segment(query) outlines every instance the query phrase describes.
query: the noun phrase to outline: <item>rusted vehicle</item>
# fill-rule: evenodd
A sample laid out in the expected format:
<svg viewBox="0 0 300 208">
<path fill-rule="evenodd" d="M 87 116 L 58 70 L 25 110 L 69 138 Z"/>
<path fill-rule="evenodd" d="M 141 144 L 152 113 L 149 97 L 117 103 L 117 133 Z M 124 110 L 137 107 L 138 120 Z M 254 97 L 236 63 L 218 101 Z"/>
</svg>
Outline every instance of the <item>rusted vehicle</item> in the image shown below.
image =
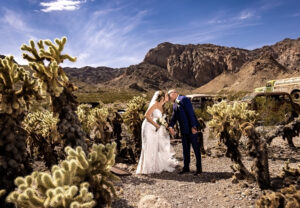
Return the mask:
<svg viewBox="0 0 300 208">
<path fill-rule="evenodd" d="M 292 78 L 288 78 L 276 80 L 269 80 L 264 87 L 255 88 L 254 92 L 286 92 L 290 94 L 294 102 L 299 103 L 300 103 L 300 77 L 290 77 Z"/>
<path fill-rule="evenodd" d="M 273 115 L 279 115 L 278 113 L 282 113 L 283 114 L 280 114 L 285 116 L 281 118 L 278 118 L 284 123 L 290 122 L 291 121 L 300 114 L 300 105 L 294 102 L 290 94 L 286 92 L 261 92 L 259 93 L 253 93 L 244 97 L 241 101 L 243 102 L 247 102 L 249 106 L 249 109 L 254 110 L 263 114 L 262 110 L 263 111 L 269 111 L 267 112 L 271 115 L 263 115 L 264 119 L 269 116 L 272 116 L 272 113 L 276 113 Z M 267 124 L 262 121 L 258 121 L 258 123 L 265 124 Z M 281 111 L 283 112 L 278 112 Z"/>
<path fill-rule="evenodd" d="M 226 98 L 220 96 L 207 94 L 193 94 L 185 96 L 188 97 L 190 99 L 192 104 L 194 108 L 201 108 L 201 109 L 207 106 L 210 106 L 218 102 L 222 102 L 221 101 Z"/>
</svg>

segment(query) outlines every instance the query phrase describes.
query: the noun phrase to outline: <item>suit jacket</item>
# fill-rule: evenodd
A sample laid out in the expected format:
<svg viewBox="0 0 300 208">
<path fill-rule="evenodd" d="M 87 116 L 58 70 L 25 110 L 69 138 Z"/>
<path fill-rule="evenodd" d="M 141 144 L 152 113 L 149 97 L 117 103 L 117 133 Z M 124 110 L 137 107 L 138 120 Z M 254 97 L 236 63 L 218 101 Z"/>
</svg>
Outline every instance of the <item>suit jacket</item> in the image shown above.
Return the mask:
<svg viewBox="0 0 300 208">
<path fill-rule="evenodd" d="M 200 125 L 197 119 L 192 106 L 191 101 L 185 96 L 181 96 L 180 94 L 173 105 L 173 112 L 169 125 L 170 127 L 174 127 L 174 126 L 178 120 L 180 126 L 180 130 L 182 134 L 187 134 L 191 133 L 191 128 L 194 127 L 199 127 Z"/>
</svg>

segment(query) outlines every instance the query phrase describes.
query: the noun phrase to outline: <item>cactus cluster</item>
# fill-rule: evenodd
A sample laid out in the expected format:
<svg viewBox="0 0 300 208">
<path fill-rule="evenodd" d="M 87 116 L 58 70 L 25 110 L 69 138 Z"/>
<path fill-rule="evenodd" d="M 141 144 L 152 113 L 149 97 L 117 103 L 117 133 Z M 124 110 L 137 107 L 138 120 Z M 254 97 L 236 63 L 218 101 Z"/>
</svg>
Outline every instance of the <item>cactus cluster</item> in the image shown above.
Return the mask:
<svg viewBox="0 0 300 208">
<path fill-rule="evenodd" d="M 105 144 L 109 142 L 112 140 L 113 134 L 113 128 L 109 119 L 108 118 L 110 113 L 108 109 L 109 108 L 104 107 L 102 108 L 96 108 L 92 109 L 88 118 L 88 126 L 91 128 L 90 137 L 96 141 L 100 141 Z"/>
<path fill-rule="evenodd" d="M 38 78 L 38 83 L 40 88 L 41 94 L 45 96 L 47 92 L 52 96 L 58 97 L 68 85 L 69 80 L 62 68 L 59 65 L 66 59 L 72 62 L 76 62 L 76 58 L 71 57 L 67 54 L 62 54 L 65 45 L 67 40 L 65 36 L 61 39 L 55 39 L 56 45 L 49 40 L 40 40 L 37 44 L 38 50 L 33 40 L 30 41 L 29 45 L 23 44 L 21 50 L 26 51 L 23 55 L 24 59 L 28 60 L 30 68 L 34 70 L 33 76 Z M 46 66 L 45 61 L 47 61 L 50 63 Z M 49 48 L 46 50 L 45 46 Z"/>
<path fill-rule="evenodd" d="M 247 104 L 245 103 L 236 102 L 232 104 L 227 103 L 225 100 L 221 102 L 210 107 L 206 110 L 212 115 L 212 120 L 208 122 L 209 127 L 212 134 L 218 138 L 220 138 L 220 141 L 224 143 L 227 147 L 226 156 L 231 158 L 231 160 L 237 163 L 237 168 L 241 173 L 243 175 L 251 175 L 247 170 L 243 164 L 241 160 L 241 154 L 238 148 L 240 139 L 242 135 L 242 131 L 240 125 L 246 122 L 252 123 L 256 121 L 255 120 L 256 115 L 254 111 L 247 110 Z"/>
<path fill-rule="evenodd" d="M 88 104 L 82 104 L 78 105 L 76 113 L 77 113 L 78 117 L 79 121 L 80 120 L 83 130 L 88 134 L 90 130 L 90 128 L 88 124 L 88 117 L 90 113 L 90 111 L 92 107 L 92 105 Z"/>
<path fill-rule="evenodd" d="M 268 153 L 267 145 L 265 141 L 266 140 L 261 139 L 260 135 L 256 132 L 254 127 L 253 124 L 247 123 L 245 123 L 241 125 L 242 132 L 243 130 L 243 135 L 247 136 L 248 137 L 247 146 L 247 152 L 249 156 L 253 158 L 253 163 L 251 168 L 256 180 L 258 184 L 261 189 L 266 189 L 270 187 L 270 176 L 269 172 Z"/>
<path fill-rule="evenodd" d="M 96 142 L 105 144 L 111 142 L 114 138 L 115 137 L 114 132 L 114 124 L 115 124 L 118 113 L 112 108 L 106 107 L 101 107 L 91 108 L 91 106 L 87 104 L 81 104 L 83 105 L 79 105 L 77 110 L 77 114 L 85 131 L 90 137 L 92 139 Z M 121 122 L 123 121 L 118 121 Z"/>
<path fill-rule="evenodd" d="M 0 59 L 0 170 L 1 174 L 0 185 L 0 189 L 3 188 L 9 191 L 13 189 L 13 179 L 17 176 L 22 175 L 30 170 L 29 166 L 27 162 L 26 144 L 25 142 L 27 135 L 26 131 L 21 126 L 21 122 L 29 109 L 33 101 L 40 98 L 35 80 L 31 78 L 29 73 L 15 63 L 12 56 Z M 2 200 L 0 205 L 2 205 Z"/>
<path fill-rule="evenodd" d="M 291 162 L 287 161 L 286 160 L 285 165 L 282 169 L 279 175 L 279 178 L 283 179 L 283 184 L 286 186 L 293 184 L 297 185 L 297 182 L 299 186 L 300 180 L 300 164 L 298 164 L 298 167 L 290 167 L 289 163 Z"/>
<path fill-rule="evenodd" d="M 230 159 L 236 163 L 232 166 L 233 170 L 239 174 L 243 178 L 245 177 L 252 180 L 257 180 L 261 188 L 269 187 L 268 167 L 266 171 L 261 165 L 266 161 L 260 162 L 261 154 L 257 154 L 254 152 L 258 150 L 264 153 L 265 159 L 267 159 L 266 146 L 262 145 L 261 140 L 257 140 L 258 136 L 253 130 L 253 125 L 257 116 L 255 112 L 247 109 L 247 103 L 235 102 L 232 104 L 227 103 L 225 100 L 221 102 L 210 107 L 208 107 L 208 111 L 212 116 L 212 120 L 208 124 L 212 132 L 215 136 L 219 137 L 221 141 L 226 145 L 227 149 L 226 156 L 232 158 Z M 239 149 L 239 141 L 243 133 L 248 136 L 249 140 L 248 143 L 248 147 L 250 156 L 254 157 L 256 162 L 253 167 L 254 167 L 255 174 L 253 175 L 244 165 L 242 161 L 242 156 Z M 262 174 L 258 174 L 258 172 L 263 170 Z M 265 174 L 267 170 L 267 175 L 263 175 Z M 235 177 L 239 177 L 236 174 Z"/>
<path fill-rule="evenodd" d="M 51 167 L 52 165 L 57 163 L 57 155 L 54 149 L 56 145 L 60 144 L 60 136 L 57 129 L 58 118 L 53 115 L 53 113 L 47 110 L 37 111 L 27 114 L 22 124 L 23 128 L 28 132 L 28 137 L 26 141 L 30 154 L 36 159 L 42 156 L 45 162 L 47 167 Z"/>
<path fill-rule="evenodd" d="M 71 208 L 80 207 L 84 207 L 89 208 L 94 206 L 95 202 L 93 199 L 93 194 L 88 191 L 89 185 L 87 182 L 81 183 L 80 186 L 69 184 L 68 177 L 71 178 L 68 174 L 72 175 L 74 165 L 73 167 L 66 163 L 64 167 L 69 169 L 67 170 L 62 168 L 55 170 L 55 174 L 51 175 L 47 173 L 34 172 L 30 175 L 24 178 L 20 177 L 16 178 L 15 183 L 17 187 L 18 185 L 18 190 L 11 193 L 7 198 L 7 202 L 13 203 L 18 207 L 28 207 L 32 208 L 37 207 L 73 207 Z"/>
<path fill-rule="evenodd" d="M 213 133 L 216 137 L 220 137 L 224 134 L 228 134 L 229 137 L 236 142 L 240 140 L 242 133 L 241 128 L 240 130 L 240 125 L 246 122 L 254 123 L 256 119 L 257 114 L 253 111 L 247 109 L 248 107 L 247 103 L 235 102 L 232 104 L 227 103 L 225 100 L 219 103 L 212 106 L 212 107 L 208 106 L 207 111 L 213 116 L 212 120 L 208 124 Z"/>
<path fill-rule="evenodd" d="M 83 147 L 84 151 L 87 151 L 85 140 L 86 138 L 77 115 L 75 112 L 77 109 L 77 102 L 74 95 L 71 93 L 77 88 L 72 84 L 70 83 L 68 78 L 60 65 L 65 59 L 73 62 L 77 60 L 67 54 L 62 54 L 62 53 L 67 40 L 64 36 L 62 39 L 55 39 L 55 43 L 53 43 L 49 40 L 40 40 L 37 44 L 37 49 L 33 40 L 31 40 L 29 45 L 22 45 L 21 49 L 24 51 L 23 58 L 29 62 L 29 66 L 33 71 L 33 76 L 37 78 L 40 92 L 44 97 L 49 97 L 53 108 L 53 112 L 59 117 L 58 130 L 65 145 L 77 146 L 79 145 Z"/>
<path fill-rule="evenodd" d="M 53 166 L 50 173 L 40 172 L 34 172 L 30 175 L 25 177 L 19 177 L 15 179 L 15 183 L 17 186 L 17 190 L 11 192 L 7 198 L 8 202 L 13 203 L 18 207 L 88 207 L 94 207 L 96 203 L 101 204 L 111 204 L 111 193 L 115 196 L 115 190 L 111 181 L 119 179 L 109 171 L 114 164 L 115 158 L 115 143 L 104 146 L 103 144 L 93 145 L 92 150 L 87 157 L 81 146 L 74 149 L 68 146 L 64 149 L 68 157 L 58 165 Z"/>
<path fill-rule="evenodd" d="M 271 207 L 278 208 L 293 208 L 300 207 L 300 191 L 295 185 L 291 185 L 291 186 L 283 188 L 279 191 L 278 192 L 268 191 L 264 192 L 262 196 L 256 202 L 256 207 L 261 208 Z"/>
<path fill-rule="evenodd" d="M 36 84 L 36 81 L 31 78 L 29 72 L 24 70 L 23 68 L 18 66 L 14 61 L 12 56 L 10 56 L 0 60 L 0 113 L 6 113 L 11 115 L 15 117 L 20 115 L 24 113 L 30 106 L 36 98 L 40 98 L 38 92 L 38 88 Z"/>
<path fill-rule="evenodd" d="M 147 104 L 147 102 L 145 98 L 138 96 L 136 98 L 135 96 L 132 100 L 131 99 L 127 105 L 126 111 L 123 115 L 124 122 L 132 136 L 131 135 L 132 142 L 134 145 L 133 149 L 137 156 L 138 155 L 139 155 L 141 148 L 141 129 L 142 123 L 144 119 L 144 115 L 146 110 Z"/>
</svg>

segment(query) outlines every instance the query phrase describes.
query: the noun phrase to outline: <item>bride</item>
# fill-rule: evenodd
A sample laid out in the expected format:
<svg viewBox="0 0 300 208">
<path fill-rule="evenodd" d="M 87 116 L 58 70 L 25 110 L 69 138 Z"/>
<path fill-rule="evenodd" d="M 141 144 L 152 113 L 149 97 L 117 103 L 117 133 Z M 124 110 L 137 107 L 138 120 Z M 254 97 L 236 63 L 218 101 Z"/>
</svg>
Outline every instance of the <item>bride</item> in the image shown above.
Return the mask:
<svg viewBox="0 0 300 208">
<path fill-rule="evenodd" d="M 148 108 L 145 115 L 145 119 L 142 124 L 142 149 L 136 173 L 139 174 L 144 174 L 159 173 L 163 171 L 167 171 L 172 172 L 177 164 L 177 160 L 173 158 L 174 154 L 173 148 L 171 146 L 169 133 L 164 125 L 158 125 L 164 120 L 165 116 L 163 113 L 163 106 L 168 100 L 168 94 L 161 91 L 156 91 L 152 98 Z"/>
</svg>

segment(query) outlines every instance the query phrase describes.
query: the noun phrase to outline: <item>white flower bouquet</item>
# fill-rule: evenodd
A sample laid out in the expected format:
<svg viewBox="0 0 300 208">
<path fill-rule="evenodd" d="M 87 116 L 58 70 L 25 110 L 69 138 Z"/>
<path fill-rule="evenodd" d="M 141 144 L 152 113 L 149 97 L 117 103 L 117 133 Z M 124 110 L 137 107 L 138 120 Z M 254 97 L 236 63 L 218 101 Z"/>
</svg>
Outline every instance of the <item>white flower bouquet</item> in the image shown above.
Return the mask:
<svg viewBox="0 0 300 208">
<path fill-rule="evenodd" d="M 167 129 L 168 124 L 165 118 L 165 116 L 162 117 L 158 119 L 156 120 L 158 121 L 156 121 L 158 125 L 163 126 L 165 126 Z"/>
</svg>

